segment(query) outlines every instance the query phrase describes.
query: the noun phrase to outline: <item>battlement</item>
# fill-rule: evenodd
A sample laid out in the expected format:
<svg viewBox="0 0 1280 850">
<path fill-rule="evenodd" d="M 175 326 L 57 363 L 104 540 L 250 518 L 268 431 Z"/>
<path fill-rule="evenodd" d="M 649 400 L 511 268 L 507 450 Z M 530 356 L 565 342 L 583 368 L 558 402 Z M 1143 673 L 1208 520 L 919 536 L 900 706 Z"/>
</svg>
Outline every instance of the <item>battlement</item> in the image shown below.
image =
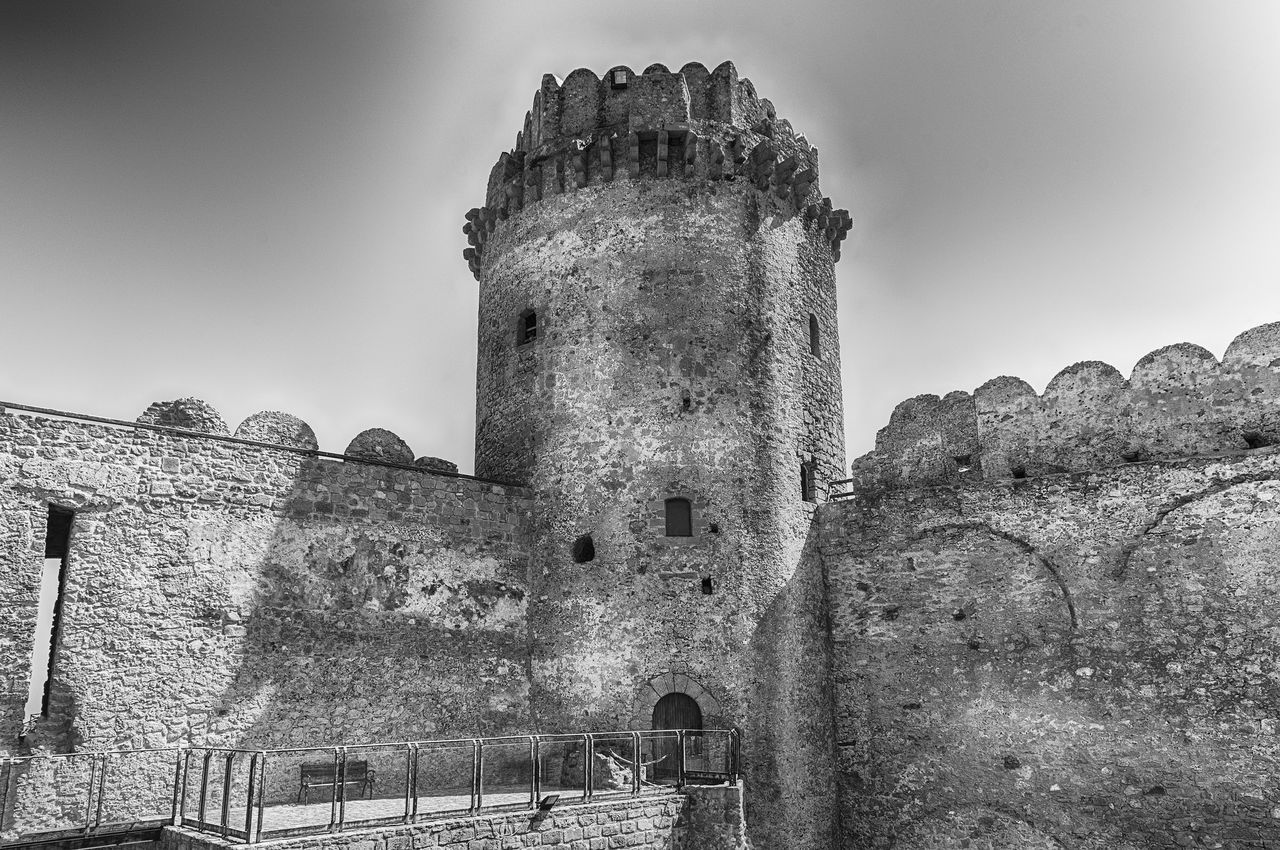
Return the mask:
<svg viewBox="0 0 1280 850">
<path fill-rule="evenodd" d="M 1140 359 L 1127 379 L 1111 365 L 1097 361 L 1079 362 L 1058 372 L 1040 395 L 1022 379 L 1001 375 L 970 392 L 954 391 L 944 396 L 920 395 L 900 403 L 877 435 L 876 449 L 853 462 L 853 474 L 858 488 L 869 489 L 1024 477 L 1280 445 L 1280 321 L 1243 332 L 1229 345 L 1221 361 L 1201 346 L 1182 343 L 1159 348 Z"/>
<path fill-rule="evenodd" d="M 13 411 L 127 428 L 136 427 L 233 443 L 279 449 L 338 460 L 349 460 L 428 472 L 462 478 L 475 478 L 458 472 L 456 463 L 432 456 L 416 457 L 406 442 L 393 432 L 379 428 L 369 428 L 354 437 L 342 454 L 320 451 L 314 431 L 305 421 L 293 415 L 277 411 L 263 411 L 250 415 L 232 432 L 219 412 L 204 400 L 189 397 L 175 400 L 154 402 L 133 422 L 0 401 L 0 415 Z"/>
<path fill-rule="evenodd" d="M 546 74 L 512 150 L 501 154 L 489 177 L 485 205 L 468 211 L 463 229 L 470 246 L 462 252 L 474 276 L 478 278 L 486 245 L 500 222 L 542 199 L 620 180 L 648 178 L 696 178 L 710 181 L 746 179 L 786 218 L 800 215 L 815 237 L 826 240 L 838 262 L 841 243 L 854 224 L 847 210 L 838 210 L 819 192 L 817 150 L 784 119 L 779 119 L 771 102 L 758 97 L 750 80 L 739 78 L 733 63 L 725 61 L 712 72 L 700 63 L 688 63 L 675 73 L 658 63 L 637 74 L 624 65 L 612 68 L 601 77 L 582 67 L 562 81 Z"/>
</svg>

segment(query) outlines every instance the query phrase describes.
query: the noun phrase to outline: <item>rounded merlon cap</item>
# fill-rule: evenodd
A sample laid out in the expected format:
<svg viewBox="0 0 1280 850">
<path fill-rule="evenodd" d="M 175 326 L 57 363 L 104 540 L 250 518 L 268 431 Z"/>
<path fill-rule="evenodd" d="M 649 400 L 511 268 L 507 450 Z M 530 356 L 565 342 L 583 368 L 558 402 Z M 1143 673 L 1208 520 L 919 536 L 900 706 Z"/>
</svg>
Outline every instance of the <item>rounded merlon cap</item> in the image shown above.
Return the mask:
<svg viewBox="0 0 1280 850">
<path fill-rule="evenodd" d="M 234 437 L 302 449 L 313 450 L 318 449 L 318 442 L 312 428 L 300 418 L 287 413 L 276 411 L 261 411 L 246 418 L 237 428 Z"/>
<path fill-rule="evenodd" d="M 1230 344 L 1223 357 L 1223 365 L 1240 366 L 1244 365 L 1263 366 L 1280 365 L 1280 321 L 1258 326 L 1240 333 Z"/>
<path fill-rule="evenodd" d="M 441 458 L 430 456 L 424 456 L 418 458 L 413 462 L 414 466 L 428 470 L 455 473 L 458 471 L 457 464 Z"/>
<path fill-rule="evenodd" d="M 370 428 L 357 435 L 350 443 L 344 452 L 346 456 L 411 465 L 414 461 L 414 455 L 411 449 L 399 436 L 388 430 L 379 428 Z"/>
<path fill-rule="evenodd" d="M 1127 382 L 1123 375 L 1114 367 L 1102 361 L 1080 361 L 1063 369 L 1050 380 L 1044 392 L 1045 396 L 1053 395 L 1068 387 L 1078 388 L 1087 386 L 1097 389 L 1108 387 L 1116 388 L 1125 386 Z"/>
<path fill-rule="evenodd" d="M 195 398 L 183 398 L 178 400 L 154 402 L 135 420 L 140 423 L 165 426 L 213 434 L 230 434 L 229 429 L 218 411 L 205 401 Z"/>
</svg>

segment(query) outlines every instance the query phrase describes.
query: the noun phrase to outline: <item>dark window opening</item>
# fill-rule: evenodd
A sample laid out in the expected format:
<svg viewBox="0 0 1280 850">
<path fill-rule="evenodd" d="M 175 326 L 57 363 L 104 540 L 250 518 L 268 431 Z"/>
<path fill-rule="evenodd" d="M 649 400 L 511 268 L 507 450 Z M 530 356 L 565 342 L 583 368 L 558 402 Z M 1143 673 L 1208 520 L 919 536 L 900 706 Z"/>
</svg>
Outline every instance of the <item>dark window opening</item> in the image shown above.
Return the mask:
<svg viewBox="0 0 1280 850">
<path fill-rule="evenodd" d="M 679 498 L 673 498 L 665 500 L 665 536 L 686 537 L 692 536 L 691 505 L 689 499 Z"/>
<path fill-rule="evenodd" d="M 1249 449 L 1256 449 L 1266 447 L 1272 445 L 1272 440 L 1259 432 L 1255 431 L 1248 431 L 1242 435 Z"/>
<path fill-rule="evenodd" d="M 811 354 L 816 357 L 821 355 L 819 322 L 815 314 L 809 313 L 809 334 Z"/>
<path fill-rule="evenodd" d="M 1028 476 L 1024 466 L 1019 465 L 1012 468 L 1011 471 L 1012 477 L 1016 479 L 1024 479 Z"/>
<path fill-rule="evenodd" d="M 701 590 L 704 595 L 711 595 L 713 592 L 713 581 L 711 577 L 703 577 L 701 581 Z"/>
<path fill-rule="evenodd" d="M 816 488 L 814 478 L 814 470 L 812 462 L 806 462 L 801 464 L 800 471 L 800 479 L 803 501 L 816 502 Z"/>
<path fill-rule="evenodd" d="M 74 512 L 68 509 L 50 505 L 48 511 L 46 528 L 44 569 L 42 573 L 37 612 L 36 635 L 32 645 L 28 698 L 26 712 L 29 717 L 35 715 L 48 716 L 50 705 L 51 689 L 56 663 L 56 653 L 60 638 L 64 600 L 66 588 L 69 544 Z"/>
<path fill-rule="evenodd" d="M 954 456 L 953 458 L 957 465 L 958 472 L 962 473 L 970 471 L 973 467 L 971 454 L 964 454 L 962 455 Z"/>
<path fill-rule="evenodd" d="M 718 523 L 713 522 L 709 524 L 709 531 L 714 534 L 720 534 L 720 529 Z"/>
<path fill-rule="evenodd" d="M 572 549 L 573 559 L 575 563 L 586 563 L 594 560 L 595 555 L 595 551 L 593 539 L 590 533 L 579 537 L 575 541 Z"/>
<path fill-rule="evenodd" d="M 531 342 L 537 338 L 538 331 L 537 316 L 536 312 L 532 309 L 524 311 L 520 316 L 517 327 L 517 344 L 523 344 Z"/>
<path fill-rule="evenodd" d="M 685 412 L 691 410 L 691 403 L 692 405 L 691 395 L 687 389 L 682 394 L 682 408 Z"/>
</svg>

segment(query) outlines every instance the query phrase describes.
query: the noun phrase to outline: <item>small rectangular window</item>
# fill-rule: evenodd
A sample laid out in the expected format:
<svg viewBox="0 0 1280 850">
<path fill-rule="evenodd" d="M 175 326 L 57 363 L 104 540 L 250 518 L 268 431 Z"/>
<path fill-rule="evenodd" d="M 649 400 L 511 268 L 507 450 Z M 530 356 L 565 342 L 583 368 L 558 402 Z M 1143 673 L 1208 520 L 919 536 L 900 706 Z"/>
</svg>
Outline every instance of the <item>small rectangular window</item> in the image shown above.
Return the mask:
<svg viewBox="0 0 1280 850">
<path fill-rule="evenodd" d="M 536 312 L 532 310 L 526 310 L 520 316 L 517 329 L 517 343 L 520 344 L 531 342 L 536 339 L 538 329 Z"/>
<path fill-rule="evenodd" d="M 665 506 L 665 530 L 666 536 L 688 537 L 692 536 L 691 505 L 688 499 L 678 498 L 666 499 Z"/>
</svg>

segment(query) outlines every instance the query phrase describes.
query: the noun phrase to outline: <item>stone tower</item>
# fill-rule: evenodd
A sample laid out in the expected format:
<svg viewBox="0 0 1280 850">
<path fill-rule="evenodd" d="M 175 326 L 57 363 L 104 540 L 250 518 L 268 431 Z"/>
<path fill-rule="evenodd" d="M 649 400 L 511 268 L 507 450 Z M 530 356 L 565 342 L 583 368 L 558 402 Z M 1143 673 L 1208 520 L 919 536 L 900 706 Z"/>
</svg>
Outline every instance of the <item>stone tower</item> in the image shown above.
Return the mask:
<svg viewBox="0 0 1280 850">
<path fill-rule="evenodd" d="M 831 711 L 823 688 L 828 666 L 820 575 L 801 564 L 815 505 L 845 468 L 834 267 L 852 220 L 819 192 L 817 152 L 727 61 L 712 71 L 694 62 L 675 72 L 656 64 L 639 74 L 620 66 L 600 76 L 580 68 L 562 82 L 547 74 L 513 150 L 500 156 L 489 178 L 485 206 L 467 213 L 468 262 L 480 285 L 476 474 L 532 487 L 535 507 L 529 610 L 533 712 L 540 729 L 651 728 L 657 707 L 672 692 L 694 699 L 705 726 L 738 726 L 744 734 L 749 820 L 759 846 L 824 847 L 830 844 Z M 783 844 L 769 839 L 773 829 L 789 835 Z"/>
</svg>

